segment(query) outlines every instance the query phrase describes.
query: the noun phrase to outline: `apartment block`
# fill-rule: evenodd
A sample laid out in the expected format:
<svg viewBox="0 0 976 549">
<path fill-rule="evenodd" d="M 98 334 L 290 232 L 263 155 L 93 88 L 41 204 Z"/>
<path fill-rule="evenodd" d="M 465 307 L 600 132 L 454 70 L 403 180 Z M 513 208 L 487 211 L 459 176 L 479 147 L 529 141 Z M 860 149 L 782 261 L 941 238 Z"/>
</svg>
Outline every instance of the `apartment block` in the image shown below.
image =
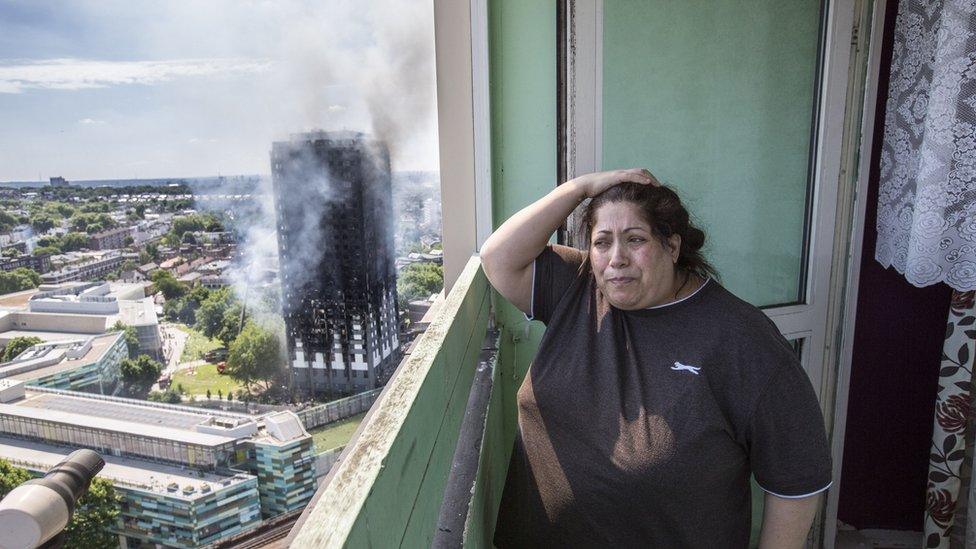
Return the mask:
<svg viewBox="0 0 976 549">
<path fill-rule="evenodd" d="M 385 145 L 357 132 L 316 132 L 292 136 L 292 140 L 272 144 L 272 172 L 278 230 L 279 261 L 288 355 L 294 387 L 308 393 L 352 393 L 375 388 L 381 373 L 395 367 L 400 357 L 399 350 L 391 184 L 389 156 Z"/>
</svg>

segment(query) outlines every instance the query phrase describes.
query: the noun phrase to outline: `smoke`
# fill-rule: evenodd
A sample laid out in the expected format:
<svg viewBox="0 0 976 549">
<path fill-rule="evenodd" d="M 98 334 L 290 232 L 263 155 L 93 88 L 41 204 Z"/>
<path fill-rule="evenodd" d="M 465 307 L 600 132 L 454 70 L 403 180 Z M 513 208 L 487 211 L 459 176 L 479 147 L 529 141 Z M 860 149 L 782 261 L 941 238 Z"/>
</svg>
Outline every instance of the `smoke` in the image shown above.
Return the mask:
<svg viewBox="0 0 976 549">
<path fill-rule="evenodd" d="M 436 153 L 436 141 L 433 8 L 428 0 L 377 0 L 366 3 L 348 0 L 309 2 L 284 0 L 267 12 L 268 25 L 275 27 L 272 38 L 257 36 L 255 40 L 274 40 L 274 46 L 264 50 L 273 61 L 269 81 L 265 83 L 274 141 L 286 141 L 289 134 L 317 130 L 360 130 L 387 144 L 392 170 L 415 169 Z M 253 209 L 244 227 L 239 227 L 240 268 L 228 273 L 239 298 L 247 297 L 249 310 L 256 313 L 273 312 L 255 295 L 263 284 L 265 269 L 274 267 L 279 257 L 272 179 L 263 177 L 254 191 Z M 290 220 L 300 227 L 299 249 L 288 249 L 285 257 L 295 265 L 279 265 L 279 272 L 314 274 L 327 242 L 319 221 L 328 202 L 330 186 L 324 169 L 314 169 L 314 159 L 299 158 L 290 163 L 307 171 L 291 180 L 308 180 L 308 184 L 287 189 L 287 199 L 305 208 L 288 208 L 301 218 Z M 290 280 L 293 287 L 312 281 Z"/>
<path fill-rule="evenodd" d="M 289 30 L 282 43 L 282 73 L 302 110 L 303 126 L 292 131 L 320 129 L 365 131 L 389 147 L 393 170 L 412 168 L 416 158 L 430 157 L 436 141 L 433 11 L 431 2 L 416 0 L 377 0 L 366 3 L 341 0 L 313 7 L 308 5 L 291 6 Z"/>
</svg>

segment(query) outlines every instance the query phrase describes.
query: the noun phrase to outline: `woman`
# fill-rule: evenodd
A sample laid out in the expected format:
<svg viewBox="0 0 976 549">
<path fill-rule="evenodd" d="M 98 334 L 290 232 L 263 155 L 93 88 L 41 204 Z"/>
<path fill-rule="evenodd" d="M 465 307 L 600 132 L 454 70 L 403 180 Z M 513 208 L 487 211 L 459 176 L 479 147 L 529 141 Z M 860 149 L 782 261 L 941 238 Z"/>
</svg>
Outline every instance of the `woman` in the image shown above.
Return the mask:
<svg viewBox="0 0 976 549">
<path fill-rule="evenodd" d="M 661 186 L 648 171 L 635 169 L 591 174 L 571 180 L 511 217 L 484 244 L 481 258 L 490 283 L 525 314 L 548 325 L 537 355 L 518 393 L 519 429 L 496 529 L 495 543 L 500 547 L 539 546 L 746 547 L 750 536 L 750 474 L 766 491 L 760 547 L 802 547 L 818 506 L 819 494 L 830 486 L 830 459 L 821 412 L 814 392 L 791 347 L 762 312 L 732 295 L 713 279 L 714 271 L 700 253 L 705 234 L 689 223 L 688 214 L 674 191 Z M 588 251 L 547 244 L 549 237 L 585 198 L 593 198 L 582 219 Z"/>
</svg>

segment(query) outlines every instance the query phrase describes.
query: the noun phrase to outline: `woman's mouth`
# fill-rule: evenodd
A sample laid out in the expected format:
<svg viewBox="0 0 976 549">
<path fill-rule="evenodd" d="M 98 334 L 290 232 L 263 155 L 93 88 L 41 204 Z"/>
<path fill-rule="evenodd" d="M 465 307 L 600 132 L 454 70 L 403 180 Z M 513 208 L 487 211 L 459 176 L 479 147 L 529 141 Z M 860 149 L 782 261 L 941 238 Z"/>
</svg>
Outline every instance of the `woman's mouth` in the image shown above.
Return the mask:
<svg viewBox="0 0 976 549">
<path fill-rule="evenodd" d="M 627 284 L 635 279 L 631 277 L 613 277 L 615 278 L 606 279 L 608 283 L 616 285 L 620 285 Z"/>
</svg>

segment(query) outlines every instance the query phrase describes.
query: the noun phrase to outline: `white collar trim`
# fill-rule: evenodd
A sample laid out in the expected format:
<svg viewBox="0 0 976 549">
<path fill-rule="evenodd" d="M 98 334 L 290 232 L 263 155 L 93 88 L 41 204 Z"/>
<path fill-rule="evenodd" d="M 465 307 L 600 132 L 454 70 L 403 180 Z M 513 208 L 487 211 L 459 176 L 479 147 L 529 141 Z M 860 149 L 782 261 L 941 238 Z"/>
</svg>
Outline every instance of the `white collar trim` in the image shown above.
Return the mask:
<svg viewBox="0 0 976 549">
<path fill-rule="evenodd" d="M 711 279 L 710 277 L 707 277 L 700 287 L 690 294 L 678 300 L 671 302 L 659 305 L 646 308 L 647 309 L 658 309 L 667 307 L 675 305 L 689 299 L 694 296 L 698 293 L 708 284 Z"/>
</svg>

